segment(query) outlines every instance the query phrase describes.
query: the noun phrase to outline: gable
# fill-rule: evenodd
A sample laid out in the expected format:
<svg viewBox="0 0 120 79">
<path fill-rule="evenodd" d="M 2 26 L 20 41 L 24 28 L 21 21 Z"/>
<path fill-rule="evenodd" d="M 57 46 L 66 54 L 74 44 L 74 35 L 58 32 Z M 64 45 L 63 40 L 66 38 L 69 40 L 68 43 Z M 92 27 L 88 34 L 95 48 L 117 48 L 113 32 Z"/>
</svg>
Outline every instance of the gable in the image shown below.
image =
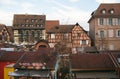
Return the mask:
<svg viewBox="0 0 120 79">
<path fill-rule="evenodd" d="M 82 27 L 81 29 L 80 26 L 76 26 L 71 30 L 76 31 L 82 31 Z"/>
</svg>

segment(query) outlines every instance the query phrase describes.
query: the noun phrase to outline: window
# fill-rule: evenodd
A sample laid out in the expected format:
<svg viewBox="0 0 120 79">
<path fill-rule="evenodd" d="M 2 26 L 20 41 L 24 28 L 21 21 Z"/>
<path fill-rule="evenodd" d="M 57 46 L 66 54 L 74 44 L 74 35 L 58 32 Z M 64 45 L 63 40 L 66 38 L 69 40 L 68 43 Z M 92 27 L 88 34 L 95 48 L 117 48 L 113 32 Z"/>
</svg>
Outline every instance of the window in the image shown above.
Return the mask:
<svg viewBox="0 0 120 79">
<path fill-rule="evenodd" d="M 35 35 L 34 31 L 32 31 L 32 37 L 36 36 Z"/>
<path fill-rule="evenodd" d="M 22 24 L 22 27 L 24 27 L 24 24 Z"/>
<path fill-rule="evenodd" d="M 43 19 L 40 19 L 41 24 L 43 21 Z"/>
<path fill-rule="evenodd" d="M 42 27 L 43 27 L 43 24 L 39 25 Z"/>
<path fill-rule="evenodd" d="M 118 19 L 117 22 L 118 20 L 118 25 L 120 25 L 120 18 L 118 18 Z"/>
<path fill-rule="evenodd" d="M 55 35 L 53 34 L 51 34 L 51 38 L 55 38 Z"/>
<path fill-rule="evenodd" d="M 109 50 L 114 50 L 114 45 L 110 44 L 112 45 L 109 45 Z"/>
<path fill-rule="evenodd" d="M 106 10 L 104 8 L 102 11 L 102 14 L 105 14 L 106 12 Z"/>
<path fill-rule="evenodd" d="M 26 27 L 28 27 L 28 24 L 26 24 Z"/>
<path fill-rule="evenodd" d="M 105 18 L 98 18 L 98 25 L 106 25 L 107 19 Z"/>
<path fill-rule="evenodd" d="M 100 37 L 104 37 L 104 31 L 100 31 Z"/>
<path fill-rule="evenodd" d="M 103 25 L 104 23 L 104 19 L 102 18 L 101 17 L 99 23 L 100 21 L 100 25 Z"/>
<path fill-rule="evenodd" d="M 37 24 L 37 28 L 38 27 L 41 25 Z"/>
<path fill-rule="evenodd" d="M 68 33 L 65 33 L 64 36 L 64 38 L 68 38 Z"/>
<path fill-rule="evenodd" d="M 113 25 L 113 19 L 111 18 L 109 18 L 109 25 Z"/>
<path fill-rule="evenodd" d="M 112 10 L 109 12 L 112 14 L 115 12 Z"/>
<path fill-rule="evenodd" d="M 82 40 L 81 42 L 80 40 L 80 44 L 87 44 L 87 41 L 86 40 Z"/>
<path fill-rule="evenodd" d="M 25 22 L 29 22 L 28 18 L 27 20 L 26 18 Z"/>
<path fill-rule="evenodd" d="M 30 20 L 33 22 L 34 22 L 34 19 Z"/>
<path fill-rule="evenodd" d="M 109 30 L 109 37 L 113 37 L 114 33 L 113 35 L 113 30 Z"/>
<path fill-rule="evenodd" d="M 33 24 L 30 24 L 30 27 L 33 27 Z"/>
<path fill-rule="evenodd" d="M 98 37 L 102 38 L 106 37 L 106 31 L 103 30 L 99 30 L 98 33 Z"/>
<path fill-rule="evenodd" d="M 109 12 L 111 14 L 115 13 L 114 12 L 114 9 L 110 9 Z"/>
<path fill-rule="evenodd" d="M 120 30 L 117 30 L 116 34 L 118 34 L 115 36 L 120 37 Z"/>
<path fill-rule="evenodd" d="M 38 22 L 37 18 L 36 20 L 35 18 L 35 22 Z"/>
<path fill-rule="evenodd" d="M 105 46 L 103 44 L 101 45 L 100 46 L 100 50 L 104 50 Z"/>
<path fill-rule="evenodd" d="M 23 36 L 24 32 L 23 34 L 24 31 L 20 30 L 18 31 L 19 35 L 19 41 L 22 42 L 23 42 Z"/>
<path fill-rule="evenodd" d="M 81 35 L 81 33 L 77 33 L 77 36 L 80 37 Z"/>
</svg>

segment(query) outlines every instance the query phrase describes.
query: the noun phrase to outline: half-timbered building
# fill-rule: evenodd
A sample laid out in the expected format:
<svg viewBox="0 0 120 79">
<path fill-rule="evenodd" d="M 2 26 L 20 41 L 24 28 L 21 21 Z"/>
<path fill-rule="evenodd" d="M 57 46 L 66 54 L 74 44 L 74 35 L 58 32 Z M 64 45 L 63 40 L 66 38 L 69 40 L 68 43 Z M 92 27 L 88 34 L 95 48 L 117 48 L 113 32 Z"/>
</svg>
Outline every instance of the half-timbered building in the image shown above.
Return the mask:
<svg viewBox="0 0 120 79">
<path fill-rule="evenodd" d="M 8 42 L 12 41 L 9 30 L 8 29 L 6 25 L 2 24 L 0 24 L 0 42 Z"/>
<path fill-rule="evenodd" d="M 75 48 L 80 47 L 92 46 L 91 45 L 91 41 L 86 31 L 77 23 L 74 25 L 61 25 L 55 26 L 51 28 L 47 31 L 47 35 L 48 39 L 47 37 L 50 47 L 54 47 L 57 43 L 62 42 L 66 43 L 67 47 Z"/>
</svg>

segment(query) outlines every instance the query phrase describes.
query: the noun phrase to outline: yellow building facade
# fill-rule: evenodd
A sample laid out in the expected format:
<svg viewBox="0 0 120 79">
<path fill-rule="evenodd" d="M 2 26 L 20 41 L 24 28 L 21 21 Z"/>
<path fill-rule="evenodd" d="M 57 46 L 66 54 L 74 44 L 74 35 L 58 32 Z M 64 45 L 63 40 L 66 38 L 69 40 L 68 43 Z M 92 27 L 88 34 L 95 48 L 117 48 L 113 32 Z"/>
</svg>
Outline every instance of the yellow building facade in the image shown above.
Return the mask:
<svg viewBox="0 0 120 79">
<path fill-rule="evenodd" d="M 10 78 L 9 73 L 14 72 L 14 66 L 13 68 L 14 64 L 11 64 L 4 67 L 4 79 L 15 79 L 11 77 Z"/>
</svg>

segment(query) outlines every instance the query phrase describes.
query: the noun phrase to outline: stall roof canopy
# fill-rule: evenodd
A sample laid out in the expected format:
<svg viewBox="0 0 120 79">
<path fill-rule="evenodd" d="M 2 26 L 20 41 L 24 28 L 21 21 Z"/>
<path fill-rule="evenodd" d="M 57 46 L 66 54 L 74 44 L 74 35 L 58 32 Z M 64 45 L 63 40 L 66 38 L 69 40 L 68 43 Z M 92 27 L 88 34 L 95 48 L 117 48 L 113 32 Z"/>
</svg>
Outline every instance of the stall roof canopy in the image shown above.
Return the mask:
<svg viewBox="0 0 120 79">
<path fill-rule="evenodd" d="M 50 71 L 46 71 L 34 70 L 19 70 L 11 73 L 9 73 L 9 76 L 23 76 L 36 77 L 49 77 L 50 75 Z"/>
</svg>

